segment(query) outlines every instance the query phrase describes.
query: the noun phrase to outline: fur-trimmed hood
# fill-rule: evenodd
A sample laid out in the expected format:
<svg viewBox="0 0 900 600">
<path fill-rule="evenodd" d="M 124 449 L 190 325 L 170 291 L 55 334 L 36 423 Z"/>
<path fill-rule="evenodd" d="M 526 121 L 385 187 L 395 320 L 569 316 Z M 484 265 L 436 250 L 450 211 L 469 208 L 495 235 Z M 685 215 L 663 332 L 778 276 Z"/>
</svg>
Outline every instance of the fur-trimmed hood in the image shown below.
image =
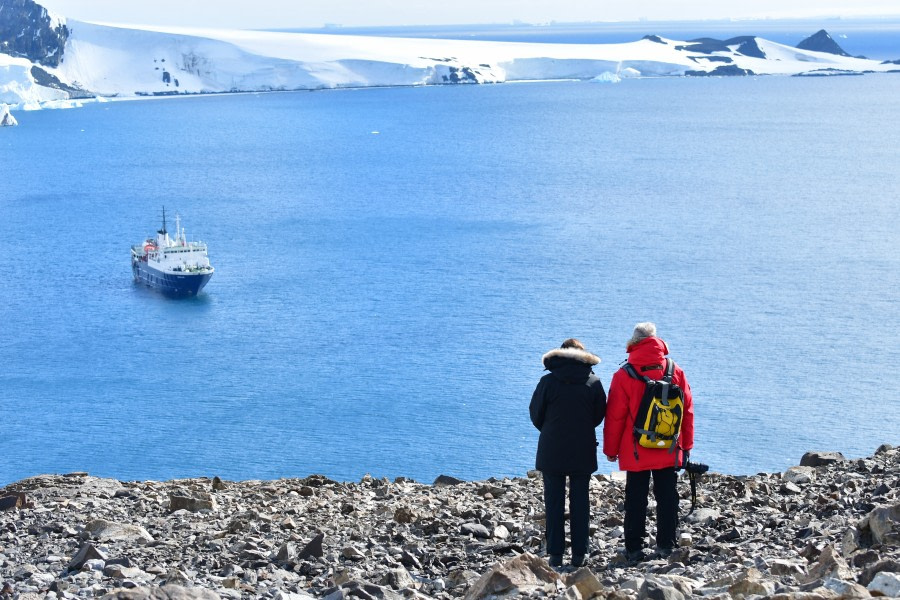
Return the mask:
<svg viewBox="0 0 900 600">
<path fill-rule="evenodd" d="M 551 370 L 557 366 L 569 361 L 576 361 L 591 366 L 601 363 L 601 359 L 595 355 L 585 350 L 574 348 L 556 348 L 544 354 L 542 358 L 542 364 L 546 370 Z"/>
</svg>

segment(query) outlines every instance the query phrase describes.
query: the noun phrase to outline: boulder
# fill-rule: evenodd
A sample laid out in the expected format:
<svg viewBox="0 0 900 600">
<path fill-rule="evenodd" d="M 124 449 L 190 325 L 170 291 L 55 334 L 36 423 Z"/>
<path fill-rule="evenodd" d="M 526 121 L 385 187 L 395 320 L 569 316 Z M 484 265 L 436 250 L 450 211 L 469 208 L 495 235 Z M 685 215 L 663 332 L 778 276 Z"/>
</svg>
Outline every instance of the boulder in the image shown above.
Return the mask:
<svg viewBox="0 0 900 600">
<path fill-rule="evenodd" d="M 172 494 L 169 498 L 169 511 L 174 512 L 178 510 L 186 510 L 190 512 L 196 512 L 204 510 L 215 511 L 216 507 L 215 499 L 209 496 L 201 497 L 191 497 Z"/>
<path fill-rule="evenodd" d="M 474 536 L 475 538 L 487 539 L 491 537 L 490 531 L 483 525 L 479 523 L 465 523 L 460 527 L 461 533 Z"/>
<path fill-rule="evenodd" d="M 120 540 L 137 542 L 142 543 L 149 543 L 155 540 L 143 527 L 134 525 L 118 523 L 101 519 L 96 519 L 89 522 L 85 525 L 85 531 L 91 534 L 91 537 L 100 541 Z"/>
<path fill-rule="evenodd" d="M 801 459 L 800 466 L 816 467 L 825 466 L 841 462 L 846 462 L 847 459 L 839 452 L 825 452 L 811 451 L 805 453 Z"/>
<path fill-rule="evenodd" d="M 874 595 L 886 596 L 892 598 L 900 598 L 900 574 L 888 572 L 878 572 L 866 588 Z"/>
<path fill-rule="evenodd" d="M 685 600 L 684 594 L 677 589 L 673 584 L 663 579 L 651 576 L 645 579 L 639 590 L 638 600 Z"/>
<path fill-rule="evenodd" d="M 823 582 L 822 587 L 835 593 L 841 598 L 863 598 L 871 595 L 867 589 L 854 581 L 850 581 L 832 578 L 828 578 Z"/>
<path fill-rule="evenodd" d="M 67 567 L 69 571 L 76 571 L 81 569 L 87 561 L 97 559 L 104 561 L 108 558 L 91 543 L 84 543 L 79 549 L 75 556 L 70 561 Z"/>
<path fill-rule="evenodd" d="M 594 574 L 587 567 L 582 567 L 565 578 L 565 585 L 569 588 L 575 588 L 581 598 L 591 598 L 594 594 L 603 590 L 604 586 Z"/>
<path fill-rule="evenodd" d="M 176 585 L 169 584 L 159 587 L 139 587 L 131 589 L 117 589 L 103 596 L 101 600 L 221 600 L 220 596 L 212 591 L 200 588 L 189 588 Z"/>
<path fill-rule="evenodd" d="M 324 533 L 319 533 L 299 552 L 298 559 L 303 560 L 311 557 L 316 558 L 320 558 L 324 556 L 323 545 Z"/>
<path fill-rule="evenodd" d="M 816 468 L 809 466 L 796 466 L 790 468 L 782 474 L 782 478 L 784 481 L 799 485 L 810 483 L 816 480 Z"/>
<path fill-rule="evenodd" d="M 474 583 L 465 596 L 465 600 L 480 600 L 496 596 L 517 594 L 522 595 L 541 589 L 548 583 L 554 583 L 560 580 L 560 576 L 552 569 L 546 561 L 530 553 L 525 553 L 512 559 L 494 566 Z"/>
<path fill-rule="evenodd" d="M 451 476 L 441 474 L 437 477 L 433 483 L 434 486 L 453 486 L 465 483 L 464 480 L 459 479 Z"/>
<path fill-rule="evenodd" d="M 828 545 L 821 552 L 816 562 L 809 566 L 807 575 L 801 579 L 806 582 L 812 582 L 819 579 L 833 578 L 843 580 L 853 580 L 853 574 L 845 560 L 840 555 L 833 546 Z"/>
<path fill-rule="evenodd" d="M 775 590 L 775 583 L 764 578 L 758 569 L 753 568 L 749 568 L 736 578 L 735 582 L 728 587 L 728 592 L 732 597 L 757 595 L 764 596 L 769 596 L 773 594 Z"/>
<path fill-rule="evenodd" d="M 872 543 L 900 545 L 900 502 L 891 506 L 885 506 L 877 507 L 861 520 L 858 526 L 860 540 L 867 540 L 871 539 Z"/>
<path fill-rule="evenodd" d="M 0 511 L 2 511 L 25 508 L 27 500 L 25 493 L 14 493 L 0 498 Z"/>
</svg>

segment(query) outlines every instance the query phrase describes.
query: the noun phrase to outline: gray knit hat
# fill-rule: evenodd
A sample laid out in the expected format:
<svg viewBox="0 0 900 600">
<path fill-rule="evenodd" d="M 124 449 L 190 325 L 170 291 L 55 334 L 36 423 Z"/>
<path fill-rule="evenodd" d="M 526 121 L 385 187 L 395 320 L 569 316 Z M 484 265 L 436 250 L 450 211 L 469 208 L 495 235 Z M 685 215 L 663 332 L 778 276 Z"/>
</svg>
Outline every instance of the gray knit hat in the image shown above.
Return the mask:
<svg viewBox="0 0 900 600">
<path fill-rule="evenodd" d="M 657 333 L 655 324 L 651 322 L 642 322 L 636 324 L 632 335 L 626 346 L 628 348 L 646 338 L 651 337 L 656 337 Z"/>
</svg>

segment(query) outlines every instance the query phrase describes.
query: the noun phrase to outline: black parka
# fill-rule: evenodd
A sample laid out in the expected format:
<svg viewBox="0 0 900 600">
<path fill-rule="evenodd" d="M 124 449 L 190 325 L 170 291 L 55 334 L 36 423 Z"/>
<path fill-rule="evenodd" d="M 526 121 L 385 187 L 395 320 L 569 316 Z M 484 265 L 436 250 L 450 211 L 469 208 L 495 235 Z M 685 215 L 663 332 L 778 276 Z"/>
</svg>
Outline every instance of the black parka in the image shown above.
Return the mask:
<svg viewBox="0 0 900 600">
<path fill-rule="evenodd" d="M 533 424 L 540 432 L 536 460 L 536 469 L 547 473 L 592 473 L 597 470 L 597 441 L 595 429 L 603 421 L 606 407 L 606 393 L 600 380 L 594 374 L 591 367 L 600 362 L 599 358 L 588 352 L 574 348 L 559 348 L 544 354 L 543 364 L 550 373 L 542 377 L 534 391 L 530 405 L 530 416 Z"/>
</svg>

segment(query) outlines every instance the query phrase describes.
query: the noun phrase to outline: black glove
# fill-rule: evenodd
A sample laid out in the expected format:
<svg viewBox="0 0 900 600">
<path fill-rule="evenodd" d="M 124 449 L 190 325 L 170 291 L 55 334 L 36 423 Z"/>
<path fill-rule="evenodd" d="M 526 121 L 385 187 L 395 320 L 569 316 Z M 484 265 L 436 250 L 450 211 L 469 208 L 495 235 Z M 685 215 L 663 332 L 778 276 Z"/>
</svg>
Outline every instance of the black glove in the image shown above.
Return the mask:
<svg viewBox="0 0 900 600">
<path fill-rule="evenodd" d="M 690 456 L 690 451 L 688 450 L 682 450 L 683 459 L 682 466 L 686 465 L 688 463 Z"/>
</svg>

